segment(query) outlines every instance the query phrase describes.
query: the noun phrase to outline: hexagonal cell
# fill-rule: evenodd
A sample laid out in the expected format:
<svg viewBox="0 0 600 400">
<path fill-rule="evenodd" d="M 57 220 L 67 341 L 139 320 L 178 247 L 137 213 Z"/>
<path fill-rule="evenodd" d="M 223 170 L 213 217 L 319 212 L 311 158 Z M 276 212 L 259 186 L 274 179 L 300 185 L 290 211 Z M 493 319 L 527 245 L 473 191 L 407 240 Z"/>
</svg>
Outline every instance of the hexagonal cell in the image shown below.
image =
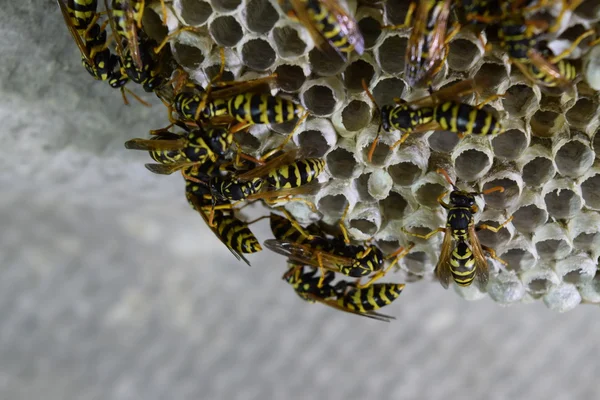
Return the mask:
<svg viewBox="0 0 600 400">
<path fill-rule="evenodd" d="M 214 19 L 211 23 L 208 29 L 209 29 L 211 35 L 217 44 L 224 47 L 233 47 L 241 40 L 244 34 L 242 27 L 236 19 L 230 15 L 224 15 Z"/>
<path fill-rule="evenodd" d="M 460 141 L 459 137 L 455 132 L 436 130 L 428 137 L 428 142 L 430 147 L 435 151 L 447 153 L 452 151 Z"/>
<path fill-rule="evenodd" d="M 267 41 L 258 38 L 249 40 L 243 44 L 240 53 L 242 61 L 249 68 L 260 71 L 266 70 L 272 66 L 276 59 L 276 53 Z"/>
<path fill-rule="evenodd" d="M 600 158 L 600 129 L 598 130 L 597 130 L 593 137 L 592 146 L 596 155 L 596 157 Z"/>
<path fill-rule="evenodd" d="M 526 291 L 524 286 L 515 274 L 507 273 L 501 273 L 489 281 L 487 288 L 487 292 L 492 300 L 500 304 L 506 305 L 521 301 L 524 296 Z"/>
<path fill-rule="evenodd" d="M 220 71 L 221 66 L 219 64 L 215 65 L 211 65 L 203 69 L 206 76 L 208 79 L 212 79 L 217 76 L 217 75 Z M 221 82 L 230 82 L 235 80 L 235 76 L 233 72 L 226 69 L 224 69 L 222 74 L 219 80 Z"/>
<path fill-rule="evenodd" d="M 579 177 L 589 170 L 589 168 L 594 164 L 595 155 L 591 148 L 583 142 L 578 140 L 573 140 L 565 143 L 556 151 L 555 158 L 555 162 L 558 170 L 561 175 L 573 178 Z"/>
<path fill-rule="evenodd" d="M 548 218 L 548 213 L 546 210 L 539 208 L 534 204 L 530 204 L 520 208 L 513 213 L 514 218 L 512 222 L 517 230 L 524 233 L 532 233 L 547 222 Z"/>
<path fill-rule="evenodd" d="M 192 26 L 198 26 L 204 24 L 208 20 L 211 15 L 213 11 L 212 6 L 207 2 L 199 0 L 181 0 L 181 17 L 186 24 Z"/>
<path fill-rule="evenodd" d="M 384 215 L 387 220 L 398 220 L 402 219 L 409 206 L 408 203 L 402 195 L 396 192 L 391 191 L 386 199 L 379 202 L 379 204 L 382 210 Z"/>
<path fill-rule="evenodd" d="M 222 13 L 226 13 L 234 10 L 238 8 L 242 2 L 242 0 L 212 0 L 212 5 L 215 10 Z"/>
<path fill-rule="evenodd" d="M 328 116 L 335 110 L 336 102 L 333 91 L 329 86 L 314 85 L 301 94 L 302 102 L 311 113 L 318 116 Z"/>
<path fill-rule="evenodd" d="M 544 296 L 543 300 L 546 306 L 550 309 L 559 312 L 565 312 L 572 309 L 581 303 L 581 296 L 577 290 L 577 286 L 568 283 L 564 283 L 551 290 Z"/>
<path fill-rule="evenodd" d="M 410 3 L 408 2 L 396 0 L 391 0 L 384 2 L 384 14 L 386 19 L 386 23 L 390 25 L 400 25 L 404 23 L 409 10 Z"/>
<path fill-rule="evenodd" d="M 369 178 L 368 185 L 368 190 L 370 195 L 377 200 L 381 200 L 385 199 L 388 195 L 393 185 L 392 179 L 386 171 L 382 169 L 378 169 L 371 173 Z"/>
<path fill-rule="evenodd" d="M 600 174 L 595 174 L 582 182 L 581 186 L 582 196 L 585 201 L 586 207 L 596 210 L 600 210 Z"/>
<path fill-rule="evenodd" d="M 414 183 L 421 177 L 423 172 L 420 167 L 411 162 L 404 162 L 388 166 L 388 172 L 393 180 L 394 184 L 402 186 L 410 186 Z"/>
<path fill-rule="evenodd" d="M 353 100 L 343 109 L 342 114 L 342 123 L 348 131 L 358 131 L 364 128 L 369 124 L 371 117 L 371 111 L 369 106 L 365 102 L 358 100 Z"/>
<path fill-rule="evenodd" d="M 302 86 L 306 80 L 306 77 L 303 70 L 300 66 L 294 65 L 285 64 L 281 64 L 274 71 L 277 75 L 276 82 L 277 80 L 277 86 L 282 90 L 286 92 L 295 92 L 299 90 Z"/>
<path fill-rule="evenodd" d="M 405 62 L 404 57 L 407 44 L 407 38 L 396 36 L 388 36 L 376 50 L 378 57 L 380 66 L 383 71 L 389 74 L 398 74 L 403 72 Z"/>
<path fill-rule="evenodd" d="M 380 107 L 383 105 L 394 104 L 394 98 L 400 98 L 402 95 L 406 87 L 406 83 L 402 79 L 398 78 L 387 78 L 381 80 L 376 84 L 372 90 L 373 96 Z"/>
<path fill-rule="evenodd" d="M 323 157 L 328 150 L 329 150 L 329 146 L 326 140 L 320 131 L 312 130 L 308 130 L 298 133 L 298 142 L 299 146 L 302 150 L 303 156 L 310 157 Z"/>
<path fill-rule="evenodd" d="M 534 254 L 529 251 L 525 249 L 517 248 L 513 248 L 503 253 L 501 257 L 507 264 L 506 268 L 513 271 L 520 272 L 524 269 L 526 269 L 534 265 L 537 261 Z"/>
<path fill-rule="evenodd" d="M 436 201 L 439 195 L 447 190 L 445 186 L 437 183 L 430 182 L 424 184 L 417 189 L 414 193 L 415 197 L 419 204 L 426 207 L 433 208 L 440 207 L 440 204 Z"/>
<path fill-rule="evenodd" d="M 168 34 L 168 27 L 164 25 L 160 16 L 149 6 L 145 11 L 142 18 L 143 28 L 145 33 L 152 39 L 158 43 L 161 43 Z"/>
<path fill-rule="evenodd" d="M 551 281 L 547 279 L 543 278 L 537 278 L 539 279 L 534 279 L 529 282 L 528 287 L 528 291 L 533 294 L 544 294 L 548 292 L 553 285 Z"/>
<path fill-rule="evenodd" d="M 359 29 L 363 36 L 365 49 L 371 49 L 376 43 L 380 36 L 382 32 L 381 27 L 381 23 L 376 19 L 372 17 L 366 17 L 358 20 L 358 25 Z"/>
<path fill-rule="evenodd" d="M 344 70 L 345 65 L 345 61 L 340 57 L 332 57 L 322 52 L 318 49 L 314 47 L 309 53 L 308 57 L 311 70 L 314 73 L 323 76 L 331 76 L 336 75 L 340 73 Z"/>
<path fill-rule="evenodd" d="M 179 43 L 174 43 L 174 57 L 178 63 L 182 66 L 186 68 L 192 69 L 196 69 L 203 63 L 205 59 L 205 55 L 199 48 Z"/>
<path fill-rule="evenodd" d="M 536 157 L 524 166 L 522 172 L 522 176 L 525 183 L 529 186 L 537 187 L 542 185 L 554 177 L 556 173 L 554 166 L 551 159 L 544 157 Z"/>
<path fill-rule="evenodd" d="M 556 112 L 550 111 L 546 111 L 538 110 L 532 117 L 530 121 L 531 128 L 533 135 L 544 138 L 545 137 L 552 137 L 563 125 L 564 121 L 564 117 L 560 114 Z"/>
<path fill-rule="evenodd" d="M 349 92 L 361 92 L 364 90 L 362 86 L 362 79 L 368 84 L 374 75 L 375 71 L 373 65 L 364 60 L 359 59 L 348 66 L 343 73 L 343 77 L 344 85 Z"/>
<path fill-rule="evenodd" d="M 249 30 L 256 33 L 263 34 L 271 30 L 279 19 L 279 15 L 277 11 L 269 1 L 270 0 L 248 0 L 243 12 L 245 15 L 246 25 Z"/>
<path fill-rule="evenodd" d="M 485 183 L 482 190 L 486 190 L 496 186 L 500 186 L 504 188 L 504 192 L 494 192 L 484 195 L 486 207 L 497 209 L 505 209 L 517 201 L 520 195 L 520 190 L 519 185 L 516 181 L 506 178 L 501 179 L 496 179 Z"/>
<path fill-rule="evenodd" d="M 545 260 L 550 260 L 563 258 L 570 253 L 571 249 L 570 244 L 566 240 L 558 239 L 548 239 L 536 243 L 535 246 L 539 256 Z"/>
<path fill-rule="evenodd" d="M 556 263 L 555 270 L 558 275 L 561 276 L 564 282 L 579 285 L 592 281 L 595 275 L 597 270 L 595 261 L 590 258 L 588 254 L 582 253 L 572 255 Z"/>
<path fill-rule="evenodd" d="M 353 219 L 349 221 L 349 228 L 353 228 L 358 230 L 364 234 L 369 236 L 373 236 L 378 231 L 378 227 L 374 222 L 364 219 Z"/>
<path fill-rule="evenodd" d="M 573 243 L 575 248 L 585 251 L 589 251 L 594 250 L 599 247 L 600 243 L 600 233 L 584 233 L 582 232 L 574 238 Z"/>
<path fill-rule="evenodd" d="M 301 38 L 296 29 L 286 25 L 286 26 L 277 27 L 272 30 L 272 36 L 277 52 L 280 57 L 289 59 L 298 57 L 305 53 L 307 45 Z"/>
<path fill-rule="evenodd" d="M 538 104 L 538 100 L 533 89 L 529 86 L 525 84 L 516 84 L 508 88 L 502 100 L 503 107 L 511 116 L 516 118 L 526 116 L 529 110 L 532 109 Z"/>
<path fill-rule="evenodd" d="M 600 18 L 600 4 L 595 0 L 585 0 L 574 10 L 574 14 L 578 17 L 585 20 L 592 20 Z"/>
<path fill-rule="evenodd" d="M 484 98 L 498 93 L 498 89 L 499 87 L 508 83 L 508 75 L 505 66 L 501 64 L 486 62 L 479 69 L 474 78 L 477 83 L 480 90 L 483 90 L 481 94 Z M 473 44 L 470 41 L 472 49 L 474 47 L 479 55 L 479 49 Z"/>
<path fill-rule="evenodd" d="M 357 191 L 359 195 L 360 201 L 366 202 L 370 202 L 374 200 L 374 199 L 369 192 L 368 187 L 368 183 L 371 173 L 367 173 L 359 176 L 355 181 Z"/>
<path fill-rule="evenodd" d="M 526 133 L 519 129 L 509 129 L 502 134 L 497 136 L 492 139 L 492 145 L 496 156 L 502 158 L 510 160 L 518 159 L 527 148 L 529 143 L 528 142 Z"/>
<path fill-rule="evenodd" d="M 378 166 L 383 166 L 387 158 L 391 155 L 389 146 L 381 141 L 379 141 L 376 146 L 372 157 L 371 162 L 366 161 L 369 165 Z M 370 150 L 372 142 L 367 146 L 362 149 L 363 155 L 364 160 L 368 160 L 368 154 Z"/>
<path fill-rule="evenodd" d="M 571 190 L 562 188 L 564 189 L 557 189 L 548 193 L 544 197 L 544 201 L 550 215 L 559 220 L 572 218 L 582 207 L 582 200 L 579 195 Z"/>
<path fill-rule="evenodd" d="M 455 160 L 455 168 L 457 176 L 461 179 L 467 181 L 472 181 L 484 175 L 492 166 L 492 160 L 487 153 L 474 149 L 470 149 L 460 153 Z"/>
<path fill-rule="evenodd" d="M 477 45 L 470 40 L 464 38 L 460 38 L 452 41 L 449 45 L 450 51 L 447 59 L 448 65 L 453 71 L 465 71 L 471 68 L 474 64 L 480 58 L 482 54 Z"/>
<path fill-rule="evenodd" d="M 334 218 L 340 218 L 348 204 L 348 201 L 344 195 L 339 194 L 337 195 L 327 195 L 322 197 L 318 202 L 318 208 L 322 213 Z"/>
<path fill-rule="evenodd" d="M 352 177 L 357 163 L 352 153 L 340 147 L 332 151 L 327 155 L 326 160 L 327 167 L 332 176 L 336 178 L 343 179 L 348 179 Z"/>
<path fill-rule="evenodd" d="M 593 121 L 595 116 L 598 111 L 598 103 L 590 99 L 586 98 L 580 98 L 570 110 L 566 114 L 566 118 L 570 125 L 583 131 L 587 131 L 587 129 Z"/>
<path fill-rule="evenodd" d="M 505 225 L 497 234 L 491 231 L 486 229 L 478 230 L 477 234 L 479 238 L 481 243 L 487 246 L 495 249 L 509 242 L 512 236 L 510 232 Z M 493 227 L 497 227 L 501 224 L 496 221 L 483 220 L 478 222 L 478 226 L 485 224 Z"/>
<path fill-rule="evenodd" d="M 416 250 L 411 252 L 405 256 L 402 260 L 402 269 L 411 273 L 415 275 L 422 276 L 431 269 L 433 263 L 431 257 L 425 252 Z"/>
</svg>

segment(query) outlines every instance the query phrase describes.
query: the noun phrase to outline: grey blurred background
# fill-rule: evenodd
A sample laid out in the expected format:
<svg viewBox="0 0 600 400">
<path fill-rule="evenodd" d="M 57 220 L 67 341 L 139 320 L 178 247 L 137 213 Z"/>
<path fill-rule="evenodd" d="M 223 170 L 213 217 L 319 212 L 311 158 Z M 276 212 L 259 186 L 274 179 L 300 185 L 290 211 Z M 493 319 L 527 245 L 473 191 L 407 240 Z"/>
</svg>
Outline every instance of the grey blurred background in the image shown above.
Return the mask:
<svg viewBox="0 0 600 400">
<path fill-rule="evenodd" d="M 252 268 L 236 262 L 185 202 L 181 177 L 154 176 L 142 167 L 148 155 L 124 150 L 123 142 L 165 125 L 166 113 L 160 104 L 148 109 L 138 104 L 124 107 L 118 92 L 101 82 L 94 82 L 80 64 L 79 54 L 66 29 L 54 1 L 0 1 L 0 261 L 0 399 L 130 399 L 291 399 L 312 397 L 334 399 L 462 399 L 598 399 L 600 334 L 598 306 L 581 306 L 563 315 L 547 310 L 542 303 L 502 308 L 488 300 L 470 303 L 434 283 L 409 284 L 399 300 L 384 311 L 398 318 L 388 325 L 302 302 L 280 278 L 285 262 L 265 251 L 251 258 Z M 265 223 L 256 229 L 261 241 L 268 237 Z"/>
</svg>

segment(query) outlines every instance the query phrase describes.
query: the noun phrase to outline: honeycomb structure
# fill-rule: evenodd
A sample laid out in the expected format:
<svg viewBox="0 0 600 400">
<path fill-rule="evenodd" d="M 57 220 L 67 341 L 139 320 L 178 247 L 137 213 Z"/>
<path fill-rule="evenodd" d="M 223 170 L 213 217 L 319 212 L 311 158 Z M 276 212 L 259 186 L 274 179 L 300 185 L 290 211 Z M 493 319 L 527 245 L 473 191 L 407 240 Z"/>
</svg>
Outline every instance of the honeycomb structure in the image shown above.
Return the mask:
<svg viewBox="0 0 600 400">
<path fill-rule="evenodd" d="M 433 83 L 435 90 L 466 78 L 486 79 L 480 96 L 504 95 L 487 105 L 501 118 L 506 132 L 492 137 L 467 136 L 461 139 L 451 132 L 437 131 L 411 135 L 403 145 L 390 152 L 388 147 L 401 137 L 398 132 L 382 135 L 371 163 L 366 156 L 378 130 L 379 116 L 360 83 L 364 78 L 379 106 L 393 103 L 393 98 L 413 99 L 425 96 L 429 92 L 411 87 L 403 80 L 404 54 L 410 29 L 386 30 L 380 26 L 403 23 L 410 1 L 388 0 L 379 9 L 339 0 L 355 18 L 365 38 L 365 54 L 352 54 L 347 61 L 329 58 L 317 49 L 304 26 L 288 18 L 276 0 L 177 0 L 167 3 L 168 18 L 162 26 L 160 2 L 153 3 L 143 19 L 146 31 L 157 40 L 184 25 L 199 29 L 179 33 L 170 43 L 175 60 L 202 85 L 219 69 L 219 48 L 226 48 L 225 79 L 244 80 L 277 72 L 277 86 L 280 94 L 297 99 L 311 114 L 292 140 L 308 154 L 326 159 L 325 186 L 312 198 L 321 213 L 315 215 L 302 203 L 290 203 L 285 207 L 304 224 L 321 218 L 327 224 L 337 223 L 346 205 L 350 208 L 345 222 L 353 239 L 360 241 L 373 238 L 385 253 L 416 241 L 415 249 L 401 261 L 398 275 L 388 274 L 390 280 L 411 282 L 423 279 L 434 280 L 433 273 L 440 250 L 441 234 L 427 241 L 404 235 L 401 228 L 423 233 L 445 225 L 446 213 L 435 199 L 450 187 L 435 169 L 444 168 L 462 189 L 481 190 L 500 185 L 506 190 L 481 196 L 477 221 L 497 226 L 513 214 L 514 220 L 497 233 L 482 231 L 479 236 L 482 243 L 495 249 L 507 266 L 490 259 L 490 281 L 487 292 L 494 301 L 504 305 L 541 299 L 552 310 L 566 311 L 581 303 L 600 303 L 600 276 L 597 272 L 600 255 L 600 127 L 600 46 L 590 48 L 584 41 L 569 58 L 579 59 L 583 78 L 571 91 L 544 91 L 523 77 L 496 45 L 486 53 L 487 30 L 480 36 L 475 26 L 464 26 L 449 44 L 449 56 Z M 596 0 L 588 0 L 563 18 L 564 24 L 548 46 L 555 52 L 568 46 L 582 31 L 599 26 L 600 6 Z M 293 123 L 274 126 L 256 126 L 236 139 L 245 152 L 257 155 L 281 141 L 294 127 Z M 458 294 L 472 301 L 486 296 L 476 285 L 464 288 L 453 285 Z M 474 104 L 477 100 L 473 94 L 462 101 Z"/>
</svg>

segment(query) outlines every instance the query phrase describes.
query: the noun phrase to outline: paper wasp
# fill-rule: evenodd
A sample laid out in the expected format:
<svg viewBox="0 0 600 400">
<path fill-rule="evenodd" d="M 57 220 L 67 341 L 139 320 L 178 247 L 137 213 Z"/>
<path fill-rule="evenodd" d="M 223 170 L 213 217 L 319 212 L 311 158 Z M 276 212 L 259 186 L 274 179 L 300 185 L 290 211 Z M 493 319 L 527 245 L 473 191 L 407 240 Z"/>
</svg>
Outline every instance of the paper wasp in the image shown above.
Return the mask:
<svg viewBox="0 0 600 400">
<path fill-rule="evenodd" d="M 299 20 L 308 31 L 312 38 L 317 48 L 321 51 L 330 56 L 334 56 L 336 53 L 345 61 L 353 50 L 361 56 L 364 51 L 364 39 L 358 27 L 357 23 L 338 2 L 337 0 L 288 0 L 293 9 L 287 13 L 291 18 Z M 279 0 L 280 5 L 284 3 L 284 0 Z"/>
<path fill-rule="evenodd" d="M 475 203 L 475 196 L 504 191 L 504 188 L 497 186 L 481 192 L 468 192 L 460 190 L 452 181 L 446 171 L 438 169 L 438 173 L 442 174 L 453 189 L 450 195 L 450 204 L 444 203 L 443 198 L 448 192 L 443 193 L 437 198 L 440 205 L 448 211 L 446 227 L 436 229 L 425 235 L 416 234 L 403 229 L 407 234 L 427 240 L 439 232 L 444 232 L 444 238 L 441 249 L 441 253 L 435 270 L 435 274 L 443 287 L 448 288 L 451 278 L 460 286 L 470 286 L 475 278 L 482 289 L 486 288 L 489 277 L 489 271 L 484 251 L 488 253 L 492 258 L 504 264 L 507 264 L 497 257 L 494 250 L 481 244 L 477 236 L 477 231 L 486 229 L 496 233 L 513 220 L 512 216 L 498 227 L 494 227 L 483 224 L 475 226 L 474 214 L 478 211 L 478 207 Z M 454 240 L 455 246 L 451 246 Z"/>
<path fill-rule="evenodd" d="M 318 302 L 338 310 L 386 322 L 396 318 L 374 312 L 380 308 L 390 304 L 399 296 L 405 286 L 404 284 L 388 283 L 373 284 L 366 288 L 359 288 L 352 282 L 340 281 L 332 287 L 331 283 L 336 278 L 333 272 L 327 271 L 324 278 L 316 276 L 317 268 L 310 267 L 307 273 L 304 266 L 299 264 L 292 264 L 283 277 L 303 300 L 313 303 Z"/>
</svg>

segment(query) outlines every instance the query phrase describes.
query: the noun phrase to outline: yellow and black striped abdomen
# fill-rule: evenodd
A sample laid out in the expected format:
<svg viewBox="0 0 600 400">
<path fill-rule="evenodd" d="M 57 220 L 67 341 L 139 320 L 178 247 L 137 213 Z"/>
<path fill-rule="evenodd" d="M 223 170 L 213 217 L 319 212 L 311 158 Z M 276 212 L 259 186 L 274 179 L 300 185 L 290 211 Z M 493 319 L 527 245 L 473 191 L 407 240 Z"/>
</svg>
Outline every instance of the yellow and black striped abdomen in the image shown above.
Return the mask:
<svg viewBox="0 0 600 400">
<path fill-rule="evenodd" d="M 434 108 L 434 117 L 437 123 L 445 130 L 458 133 L 468 134 L 491 135 L 500 133 L 502 129 L 501 125 L 497 118 L 491 113 L 470 105 L 452 101 L 448 101 L 439 105 Z"/>
<path fill-rule="evenodd" d="M 260 124 L 282 123 L 290 121 L 304 112 L 304 107 L 289 100 L 267 94 L 246 93 L 233 97 L 228 100 L 228 113 L 238 121 L 243 123 Z"/>
<path fill-rule="evenodd" d="M 535 65 L 532 64 L 528 67 L 533 77 L 544 84 L 544 86 L 551 87 L 559 86 L 562 83 L 552 74 L 547 72 L 542 69 L 538 69 Z M 568 60 L 563 59 L 558 62 L 554 65 L 555 69 L 560 75 L 563 80 L 573 81 L 577 76 L 577 70 L 574 64 Z"/>
<path fill-rule="evenodd" d="M 97 0 L 68 0 L 67 4 L 67 8 L 72 20 L 73 25 L 80 35 L 83 36 L 85 31 L 91 24 L 97 14 Z"/>
<path fill-rule="evenodd" d="M 226 216 L 223 212 L 216 211 L 214 217 L 214 221 L 216 224 L 216 231 L 221 239 L 227 246 L 240 253 L 254 253 L 262 250 L 261 246 L 257 239 L 251 231 L 246 223 L 232 216 Z"/>
<path fill-rule="evenodd" d="M 305 0 L 307 13 L 314 26 L 332 46 L 341 52 L 345 53 L 350 52 L 354 49 L 354 44 L 350 43 L 347 37 L 342 30 L 334 14 L 325 7 L 317 0 Z"/>
<path fill-rule="evenodd" d="M 311 182 L 323 171 L 325 164 L 325 160 L 320 158 L 306 158 L 308 159 L 298 160 L 293 163 L 276 169 L 270 172 L 266 178 L 266 181 L 269 186 L 275 189 L 283 189 L 299 187 Z"/>
<path fill-rule="evenodd" d="M 475 278 L 476 269 L 475 258 L 471 250 L 468 246 L 465 241 L 458 241 L 451 255 L 450 262 L 450 268 L 453 278 L 457 285 L 462 286 L 469 286 Z"/>
<path fill-rule="evenodd" d="M 185 158 L 185 155 L 181 149 L 177 149 L 175 150 L 153 150 L 149 151 L 151 158 L 155 161 L 162 164 L 172 164 L 180 161 Z M 178 140 L 181 136 L 174 134 L 162 134 L 153 136 L 150 140 Z"/>
<path fill-rule="evenodd" d="M 338 299 L 338 305 L 350 310 L 362 313 L 373 311 L 390 304 L 399 297 L 405 285 L 404 284 L 386 283 L 381 283 L 379 284 L 373 284 L 366 288 L 362 289 L 355 289 L 351 290 L 345 295 Z"/>
</svg>

